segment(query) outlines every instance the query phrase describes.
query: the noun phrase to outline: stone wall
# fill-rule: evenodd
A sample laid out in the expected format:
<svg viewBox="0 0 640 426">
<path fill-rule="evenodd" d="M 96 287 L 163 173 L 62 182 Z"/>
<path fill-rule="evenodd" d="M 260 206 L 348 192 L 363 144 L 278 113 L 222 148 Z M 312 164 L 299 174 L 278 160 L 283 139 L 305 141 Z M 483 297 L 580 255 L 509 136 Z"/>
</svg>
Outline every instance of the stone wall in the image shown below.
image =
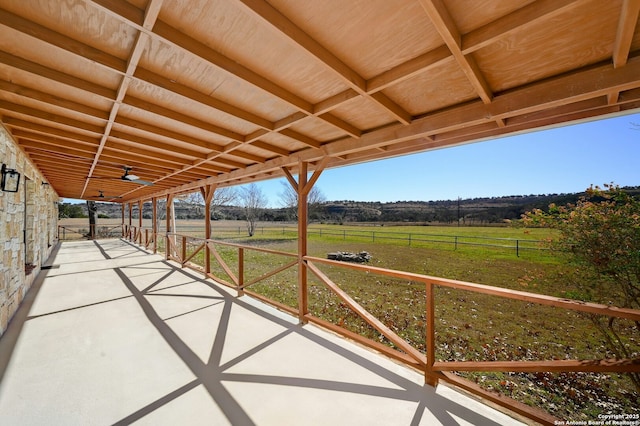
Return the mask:
<svg viewBox="0 0 640 426">
<path fill-rule="evenodd" d="M 42 174 L 35 168 L 26 155 L 17 145 L 8 131 L 0 124 L 0 163 L 19 172 L 21 176 L 18 193 L 0 191 L 0 336 L 4 333 L 9 323 L 41 268 L 49 256 L 57 240 L 58 196 L 48 184 L 43 184 L 45 180 Z"/>
</svg>

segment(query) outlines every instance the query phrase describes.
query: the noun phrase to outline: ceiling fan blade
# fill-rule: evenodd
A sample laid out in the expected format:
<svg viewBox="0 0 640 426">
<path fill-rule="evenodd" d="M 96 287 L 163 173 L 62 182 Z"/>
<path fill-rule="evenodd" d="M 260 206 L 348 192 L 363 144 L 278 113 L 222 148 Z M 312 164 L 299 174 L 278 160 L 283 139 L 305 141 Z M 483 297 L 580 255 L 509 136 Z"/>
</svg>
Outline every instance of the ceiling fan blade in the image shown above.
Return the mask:
<svg viewBox="0 0 640 426">
<path fill-rule="evenodd" d="M 138 184 L 150 186 L 154 184 L 151 182 L 139 179 L 127 179 L 130 181 Z"/>
</svg>

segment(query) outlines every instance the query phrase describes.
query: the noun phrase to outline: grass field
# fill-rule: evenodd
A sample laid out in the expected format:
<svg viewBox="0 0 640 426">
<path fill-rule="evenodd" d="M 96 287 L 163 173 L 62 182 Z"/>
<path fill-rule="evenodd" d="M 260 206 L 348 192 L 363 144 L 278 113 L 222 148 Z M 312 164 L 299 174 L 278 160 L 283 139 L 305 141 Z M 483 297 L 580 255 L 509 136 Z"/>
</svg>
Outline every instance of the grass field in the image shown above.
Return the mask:
<svg viewBox="0 0 640 426">
<path fill-rule="evenodd" d="M 518 258 L 511 249 L 461 244 L 455 247 L 448 240 L 444 243 L 420 242 L 418 235 L 467 238 L 490 237 L 526 241 L 541 240 L 554 237 L 553 231 L 543 229 L 440 227 L 423 226 L 366 228 L 351 226 L 311 225 L 309 237 L 309 255 L 323 258 L 332 251 L 370 252 L 374 266 L 550 295 L 616 305 L 622 298 L 611 283 L 583 283 L 573 278 L 574 268 L 549 252 L 540 250 L 523 250 Z M 436 324 L 437 358 L 441 360 L 519 360 L 592 359 L 613 357 L 590 317 L 564 310 L 439 287 L 436 292 Z M 462 375 L 489 389 L 493 389 L 526 403 L 543 408 L 560 418 L 576 420 L 592 420 L 602 413 L 639 413 L 638 395 L 627 377 L 613 374 L 569 373 L 466 373 Z M 343 268 L 321 266 L 322 270 L 361 305 L 419 350 L 425 350 L 425 288 L 422 284 L 357 272 Z M 309 300 L 311 313 L 369 338 L 391 345 L 310 274 Z M 214 235 L 229 241 L 296 253 L 297 241 L 293 225 L 272 228 L 262 223 L 254 237 L 247 237 L 242 223 L 225 223 L 213 222 Z M 252 286 L 252 290 L 287 305 L 297 308 L 296 269 L 290 268 Z M 249 281 L 290 261 L 288 257 L 248 250 L 245 255 L 245 282 Z M 639 330 L 636 324 L 616 319 L 617 332 L 633 356 L 640 356 Z M 237 268 L 237 249 L 218 244 L 218 252 L 232 268 Z M 179 220 L 177 227 L 192 235 L 197 235 L 203 224 Z M 221 267 L 214 267 L 213 273 L 223 278 L 228 278 Z M 412 235 L 409 246 L 406 235 Z"/>
</svg>

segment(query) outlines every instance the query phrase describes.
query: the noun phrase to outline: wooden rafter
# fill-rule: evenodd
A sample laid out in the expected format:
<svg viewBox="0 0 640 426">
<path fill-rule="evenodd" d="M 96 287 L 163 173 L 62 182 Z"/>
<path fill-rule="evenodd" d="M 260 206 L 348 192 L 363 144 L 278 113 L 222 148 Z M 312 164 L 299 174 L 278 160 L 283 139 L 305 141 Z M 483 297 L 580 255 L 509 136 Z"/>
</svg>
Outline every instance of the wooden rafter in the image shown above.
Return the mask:
<svg viewBox="0 0 640 426">
<path fill-rule="evenodd" d="M 303 7 L 295 2 L 239 0 L 214 4 L 202 0 L 188 22 L 176 8 L 188 0 L 141 3 L 106 0 L 51 0 L 44 11 L 36 0 L 3 3 L 0 9 L 0 36 L 12 42 L 0 50 L 0 114 L 4 125 L 62 196 L 76 198 L 95 187 L 90 175 L 119 176 L 123 165 L 134 165 L 136 173 L 157 184 L 152 187 L 132 187 L 130 183 L 113 181 L 109 185 L 126 203 L 215 184 L 224 186 L 277 177 L 303 162 L 310 167 L 334 167 L 438 148 L 570 121 L 637 110 L 640 105 L 638 22 L 640 1 L 538 0 L 534 2 L 464 3 L 459 0 L 399 0 L 397 5 L 348 2 L 336 8 L 318 1 Z"/>
</svg>

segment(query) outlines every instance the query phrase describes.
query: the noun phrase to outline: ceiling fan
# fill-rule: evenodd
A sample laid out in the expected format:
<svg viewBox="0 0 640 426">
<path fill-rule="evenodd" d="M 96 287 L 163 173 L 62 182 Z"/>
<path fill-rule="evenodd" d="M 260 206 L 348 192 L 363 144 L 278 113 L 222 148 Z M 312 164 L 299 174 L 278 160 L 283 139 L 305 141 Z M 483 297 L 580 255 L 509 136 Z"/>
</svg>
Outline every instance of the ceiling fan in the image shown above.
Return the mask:
<svg viewBox="0 0 640 426">
<path fill-rule="evenodd" d="M 124 166 L 123 168 L 125 172 L 123 176 L 121 178 L 122 180 L 129 181 L 143 185 L 153 185 L 153 183 L 148 181 L 142 180 L 136 175 L 128 173 L 130 172 L 132 168 L 127 166 Z"/>
<path fill-rule="evenodd" d="M 98 190 L 99 195 L 88 197 L 90 198 L 103 200 L 101 199 L 110 199 L 123 198 L 120 196 L 111 196 L 109 195 L 105 196 L 103 190 Z"/>
<path fill-rule="evenodd" d="M 132 170 L 132 167 L 127 166 L 123 166 L 124 174 L 119 178 L 107 177 L 103 177 L 89 176 L 89 178 L 98 179 L 119 179 L 125 181 L 136 183 L 142 185 L 153 185 L 153 183 L 151 182 L 140 179 L 137 175 L 132 174 L 128 173 Z"/>
</svg>

